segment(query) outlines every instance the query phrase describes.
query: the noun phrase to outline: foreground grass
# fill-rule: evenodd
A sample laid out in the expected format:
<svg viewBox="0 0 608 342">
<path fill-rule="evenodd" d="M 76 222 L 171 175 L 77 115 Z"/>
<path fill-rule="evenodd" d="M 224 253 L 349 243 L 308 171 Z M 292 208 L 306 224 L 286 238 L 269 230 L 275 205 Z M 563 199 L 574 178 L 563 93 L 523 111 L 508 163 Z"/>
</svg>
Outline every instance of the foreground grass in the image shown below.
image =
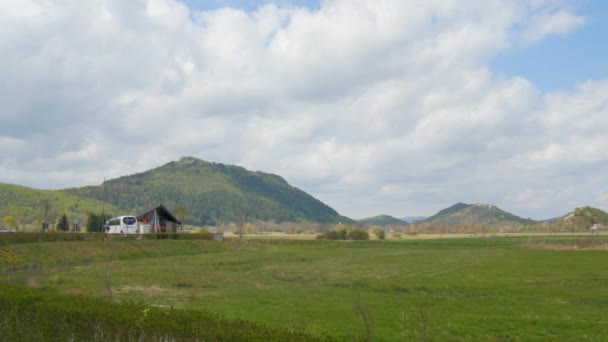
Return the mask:
<svg viewBox="0 0 608 342">
<path fill-rule="evenodd" d="M 269 341 L 274 340 L 297 341 L 319 341 L 328 339 L 239 320 L 231 320 L 201 311 L 151 308 L 147 306 L 130 302 L 112 303 L 106 299 L 81 296 L 70 296 L 5 285 L 0 295 L 0 328 L 2 341 L 183 341 Z"/>
<path fill-rule="evenodd" d="M 239 319 L 321 335 L 327 333 L 342 339 L 362 339 L 370 335 L 376 340 L 571 340 L 604 340 L 608 334 L 608 286 L 608 250 L 588 248 L 575 250 L 544 248 L 553 245 L 591 246 L 606 243 L 606 238 L 548 237 L 481 238 L 372 242 L 281 241 L 230 241 L 224 242 L 167 240 L 149 241 L 92 241 L 37 243 L 8 245 L 11 255 L 21 261 L 20 265 L 4 272 L 4 281 L 72 294 L 107 297 L 115 301 L 131 301 L 148 306 L 210 311 L 232 319 Z"/>
</svg>

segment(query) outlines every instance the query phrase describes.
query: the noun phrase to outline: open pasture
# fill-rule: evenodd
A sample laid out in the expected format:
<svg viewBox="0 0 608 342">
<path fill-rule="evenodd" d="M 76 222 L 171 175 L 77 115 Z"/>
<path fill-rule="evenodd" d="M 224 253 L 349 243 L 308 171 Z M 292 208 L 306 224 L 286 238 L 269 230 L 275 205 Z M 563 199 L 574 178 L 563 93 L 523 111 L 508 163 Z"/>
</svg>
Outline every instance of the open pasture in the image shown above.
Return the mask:
<svg viewBox="0 0 608 342">
<path fill-rule="evenodd" d="M 579 340 L 600 341 L 608 339 L 608 256 L 607 237 L 536 237 L 513 237 L 347 242 L 272 240 L 228 240 L 223 242 L 175 240 L 81 241 L 11 244 L 3 245 L 3 281 L 52 291 L 108 297 L 115 301 L 127 300 L 151 306 L 204 310 L 231 318 L 237 318 L 315 334 L 328 334 L 339 339 L 408 340 Z M 9 255 L 13 266 L 7 266 Z"/>
</svg>

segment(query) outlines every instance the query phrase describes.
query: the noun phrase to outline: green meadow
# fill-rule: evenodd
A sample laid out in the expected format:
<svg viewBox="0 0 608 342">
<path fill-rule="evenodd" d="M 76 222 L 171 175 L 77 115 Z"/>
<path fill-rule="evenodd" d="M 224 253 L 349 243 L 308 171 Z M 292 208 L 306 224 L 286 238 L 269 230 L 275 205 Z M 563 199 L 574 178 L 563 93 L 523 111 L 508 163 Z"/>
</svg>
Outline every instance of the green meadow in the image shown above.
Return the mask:
<svg viewBox="0 0 608 342">
<path fill-rule="evenodd" d="M 495 237 L 373 241 L 262 240 L 233 239 L 222 242 L 189 240 L 128 240 L 66 241 L 2 244 L 2 282 L 29 288 L 45 293 L 99 297 L 117 303 L 132 303 L 152 308 L 199 310 L 223 317 L 316 336 L 329 336 L 339 340 L 409 341 L 454 340 L 480 341 L 509 340 L 608 341 L 608 236 L 537 237 Z"/>
</svg>

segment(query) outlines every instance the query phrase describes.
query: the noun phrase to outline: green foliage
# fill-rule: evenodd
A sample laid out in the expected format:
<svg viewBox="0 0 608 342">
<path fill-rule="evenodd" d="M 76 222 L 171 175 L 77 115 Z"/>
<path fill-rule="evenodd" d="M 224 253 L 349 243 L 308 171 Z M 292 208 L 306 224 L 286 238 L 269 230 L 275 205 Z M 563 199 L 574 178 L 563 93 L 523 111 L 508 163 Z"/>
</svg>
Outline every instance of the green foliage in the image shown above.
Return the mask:
<svg viewBox="0 0 608 342">
<path fill-rule="evenodd" d="M 383 240 L 385 239 L 385 232 L 384 230 L 380 228 L 376 228 L 375 230 L 374 228 L 374 233 L 378 239 Z"/>
<path fill-rule="evenodd" d="M 584 228 L 588 228 L 592 225 L 595 224 L 608 225 L 608 213 L 596 208 L 587 206 L 580 208 L 576 208 L 573 214 L 574 218 L 580 218 L 586 227 Z"/>
<path fill-rule="evenodd" d="M 173 213 L 177 218 L 179 220 L 183 223 L 184 223 L 190 219 L 187 207 L 185 205 L 181 204 L 177 205 L 173 211 Z"/>
<path fill-rule="evenodd" d="M 340 225 L 335 230 L 329 231 L 317 236 L 317 239 L 336 240 L 369 240 L 369 235 L 366 231 L 351 227 Z"/>
<path fill-rule="evenodd" d="M 67 213 L 74 214 L 74 206 L 78 202 L 79 214 L 78 219 L 83 223 L 86 219 L 86 214 L 89 212 L 101 213 L 104 208 L 108 212 L 117 212 L 116 208 L 109 204 L 104 204 L 102 201 L 93 199 L 80 197 L 62 190 L 38 190 L 16 185 L 6 184 L 0 183 L 0 217 L 11 216 L 23 224 L 29 223 L 35 220 L 42 222 L 46 221 L 52 223 L 56 221 L 60 213 Z"/>
<path fill-rule="evenodd" d="M 254 220 L 283 222 L 287 221 L 348 222 L 352 220 L 340 216 L 337 212 L 320 201 L 300 190 L 290 185 L 281 177 L 266 173 L 249 171 L 241 167 L 207 162 L 191 157 L 185 157 L 176 162 L 172 162 L 152 170 L 107 181 L 101 186 L 93 186 L 65 190 L 70 194 L 87 198 L 106 201 L 127 212 L 138 213 L 161 202 L 178 211 L 185 209 L 184 202 L 188 205 L 187 217 L 194 225 L 213 225 L 225 222 L 236 222 L 240 214 L 244 215 L 249 220 Z"/>
<path fill-rule="evenodd" d="M 332 230 L 324 233 L 324 234 L 317 236 L 317 239 L 338 240 L 345 240 L 347 235 L 347 231 L 344 229 L 335 229 L 337 230 Z"/>
<path fill-rule="evenodd" d="M 99 213 L 103 212 L 136 214 L 162 202 L 175 211 L 178 218 L 196 225 L 214 225 L 236 221 L 239 214 L 243 214 L 250 220 L 285 222 L 309 221 L 314 222 L 351 222 L 320 201 L 292 186 L 279 176 L 258 172 L 252 172 L 240 167 L 206 162 L 195 158 L 186 157 L 149 171 L 104 182 L 102 186 L 92 186 L 55 191 L 31 189 L 14 185 L 0 184 L 0 216 L 12 215 L 21 222 L 44 221 L 46 216 L 47 221 L 55 222 L 60 213 L 72 213 L 75 203 L 79 203 L 79 220 L 85 222 L 87 212 Z"/>
<path fill-rule="evenodd" d="M 4 228 L 7 229 L 13 230 L 17 228 L 18 224 L 16 219 L 12 216 L 9 215 L 9 216 L 4 217 L 3 221 L 4 225 Z"/>
<path fill-rule="evenodd" d="M 104 222 L 105 222 L 111 218 L 111 216 L 106 214 L 102 216 L 92 212 L 91 211 L 88 215 L 86 223 L 86 231 L 89 232 L 104 232 L 103 230 L 103 226 Z"/>
<path fill-rule="evenodd" d="M 565 232 L 588 232 L 593 225 L 597 225 L 597 228 L 601 230 L 608 227 L 608 213 L 596 208 L 587 206 L 578 208 L 561 218 L 552 220 L 528 227 L 525 231 Z"/>
<path fill-rule="evenodd" d="M 369 236 L 368 232 L 363 230 L 358 229 L 354 229 L 347 233 L 346 237 L 349 239 L 354 240 L 369 240 Z"/>
<path fill-rule="evenodd" d="M 59 217 L 59 218 L 56 224 L 56 229 L 59 230 L 64 231 L 68 231 L 69 229 L 69 222 L 67 217 L 65 213 Z"/>
</svg>

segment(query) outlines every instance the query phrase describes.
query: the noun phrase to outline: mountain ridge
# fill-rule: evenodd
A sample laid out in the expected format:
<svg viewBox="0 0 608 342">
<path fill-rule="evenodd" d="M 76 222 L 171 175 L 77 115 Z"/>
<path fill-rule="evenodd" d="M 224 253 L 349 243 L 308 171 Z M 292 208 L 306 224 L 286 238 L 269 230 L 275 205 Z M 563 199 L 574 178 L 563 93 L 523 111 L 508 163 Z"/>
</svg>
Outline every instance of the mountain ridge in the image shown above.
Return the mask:
<svg viewBox="0 0 608 342">
<path fill-rule="evenodd" d="M 555 221 L 559 222 L 568 222 L 577 225 L 584 225 L 588 227 L 595 225 L 601 225 L 608 226 L 608 213 L 600 209 L 594 207 L 588 206 L 578 207 L 571 212 L 570 212 Z"/>
<path fill-rule="evenodd" d="M 407 225 L 407 222 L 389 215 L 385 214 L 358 220 L 358 222 L 363 224 L 379 226 L 391 226 L 389 225 L 398 226 L 402 226 Z"/>
<path fill-rule="evenodd" d="M 324 203 L 303 191 L 290 185 L 282 176 L 258 171 L 250 171 L 240 166 L 209 162 L 193 157 L 183 157 L 177 161 L 172 161 L 158 167 L 142 172 L 105 181 L 102 185 L 68 189 L 64 191 L 83 197 L 106 201 L 120 208 L 138 211 L 159 203 L 165 203 L 170 207 L 185 206 L 192 222 L 201 225 L 213 225 L 225 222 L 235 222 L 241 219 L 284 222 L 284 221 L 351 222 L 349 218 L 340 215 L 333 209 Z"/>
<path fill-rule="evenodd" d="M 529 225 L 537 222 L 530 219 L 525 219 L 511 213 L 505 211 L 492 204 L 470 204 L 459 202 L 451 206 L 443 209 L 421 222 L 430 223 L 463 224 L 481 224 L 490 225 L 508 223 L 514 223 L 524 225 Z"/>
</svg>

